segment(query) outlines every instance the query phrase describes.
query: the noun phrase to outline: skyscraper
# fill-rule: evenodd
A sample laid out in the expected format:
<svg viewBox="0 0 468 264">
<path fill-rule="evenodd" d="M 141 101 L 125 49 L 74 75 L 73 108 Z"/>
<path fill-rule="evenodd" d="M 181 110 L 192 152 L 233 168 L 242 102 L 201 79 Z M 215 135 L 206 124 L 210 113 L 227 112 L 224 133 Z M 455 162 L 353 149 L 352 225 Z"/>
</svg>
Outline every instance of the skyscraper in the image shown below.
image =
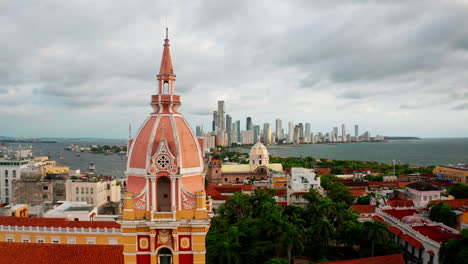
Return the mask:
<svg viewBox="0 0 468 264">
<path fill-rule="evenodd" d="M 358 141 L 359 137 L 359 129 L 358 124 L 355 124 L 355 141 Z"/>
<path fill-rule="evenodd" d="M 254 142 L 257 142 L 259 140 L 260 132 L 260 126 L 256 125 L 254 127 L 253 125 L 254 135 Z"/>
<path fill-rule="evenodd" d="M 338 127 L 333 127 L 332 135 L 331 136 L 331 140 L 329 141 L 334 142 L 338 141 L 337 140 L 338 134 Z"/>
<path fill-rule="evenodd" d="M 236 123 L 236 130 L 237 142 L 241 142 L 241 133 L 240 120 L 237 120 Z"/>
<path fill-rule="evenodd" d="M 252 130 L 253 128 L 252 118 L 251 117 L 247 117 L 246 120 L 246 130 Z M 255 141 L 258 139 L 254 139 Z"/>
<path fill-rule="evenodd" d="M 298 133 L 299 133 L 298 137 L 298 141 L 296 142 L 301 143 L 304 141 L 304 127 L 303 123 L 299 123 L 298 126 Z"/>
<path fill-rule="evenodd" d="M 346 131 L 345 124 L 342 124 L 342 142 L 346 142 Z"/>
<path fill-rule="evenodd" d="M 228 113 L 226 116 L 226 130 L 228 137 L 228 145 L 231 145 L 232 139 L 231 134 L 232 136 L 232 119 L 230 115 Z"/>
<path fill-rule="evenodd" d="M 218 112 L 217 110 L 218 117 L 218 126 L 219 130 L 225 131 L 226 127 L 225 126 L 225 102 L 223 101 L 218 101 Z"/>
<path fill-rule="evenodd" d="M 218 113 L 217 111 L 213 111 L 213 116 L 212 127 L 212 131 L 215 132 L 216 132 L 216 131 L 218 127 Z"/>
<path fill-rule="evenodd" d="M 202 136 L 203 131 L 202 133 L 202 127 L 200 126 L 196 126 L 196 136 Z"/>
<path fill-rule="evenodd" d="M 237 143 L 239 142 L 237 138 L 237 122 L 234 122 L 233 124 L 232 122 L 231 138 L 231 143 Z"/>
<path fill-rule="evenodd" d="M 304 141 L 307 143 L 310 143 L 311 141 L 311 136 L 310 127 L 311 129 L 310 123 L 305 123 L 305 137 Z"/>
<path fill-rule="evenodd" d="M 288 135 L 288 143 L 293 143 L 294 141 L 294 124 L 291 120 L 288 124 L 288 130 L 289 128 Z"/>
<path fill-rule="evenodd" d="M 263 134 L 263 142 L 266 144 L 271 144 L 271 127 L 269 123 L 264 123 Z"/>
<path fill-rule="evenodd" d="M 283 139 L 284 138 L 282 132 L 283 134 L 282 130 L 283 132 L 282 125 L 282 120 L 278 118 L 276 120 L 276 132 L 275 130 L 276 137 L 276 141 L 279 141 Z"/>
</svg>

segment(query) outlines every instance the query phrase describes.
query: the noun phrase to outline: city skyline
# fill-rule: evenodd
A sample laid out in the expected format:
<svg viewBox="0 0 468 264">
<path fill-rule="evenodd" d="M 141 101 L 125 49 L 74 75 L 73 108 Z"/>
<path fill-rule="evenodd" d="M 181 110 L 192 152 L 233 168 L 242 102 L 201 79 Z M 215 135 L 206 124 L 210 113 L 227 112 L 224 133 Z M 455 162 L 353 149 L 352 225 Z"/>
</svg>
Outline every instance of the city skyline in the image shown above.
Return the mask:
<svg viewBox="0 0 468 264">
<path fill-rule="evenodd" d="M 446 137 L 467 137 L 468 125 L 464 121 L 468 112 L 468 91 L 465 70 L 468 66 L 467 28 L 458 26 L 468 23 L 467 3 L 434 1 L 416 2 L 339 2 L 331 4 L 324 1 L 281 2 L 275 5 L 243 1 L 229 4 L 206 1 L 183 4 L 174 3 L 169 11 L 165 2 L 139 0 L 131 3 L 102 2 L 90 9 L 89 4 L 78 1 L 46 1 L 39 4 L 7 3 L 2 6 L 4 21 L 0 27 L 5 34 L 0 46 L 5 50 L 0 61 L 0 136 L 51 137 L 84 137 L 127 138 L 128 121 L 136 130 L 146 114 L 150 112 L 150 94 L 156 93 L 155 76 L 160 59 L 159 41 L 165 35 L 166 15 L 175 53 L 173 61 L 181 80 L 176 86 L 182 98 L 190 98 L 181 108 L 190 123 L 209 127 L 210 112 L 217 100 L 230 101 L 228 110 L 232 118 L 255 116 L 255 122 L 261 124 L 268 122 L 275 128 L 274 119 L 291 120 L 295 123 L 308 119 L 320 132 L 342 123 L 359 125 L 375 133 L 393 136 Z M 260 18 L 255 10 L 266 10 Z"/>
<path fill-rule="evenodd" d="M 226 109 L 226 101 L 218 101 L 218 109 L 213 111 L 212 124 L 211 129 L 205 130 L 203 125 L 196 125 L 195 132 L 195 136 L 206 138 L 206 136 L 217 136 L 216 142 L 220 145 L 229 145 L 234 144 L 250 145 L 260 140 L 263 144 L 287 144 L 310 143 L 342 143 L 380 141 L 384 141 L 384 135 L 380 134 L 373 134 L 369 130 L 359 133 L 359 124 L 354 124 L 354 134 L 346 133 L 352 130 L 346 130 L 346 125 L 341 123 L 341 127 L 332 127 L 327 131 L 311 130 L 311 122 L 303 122 L 295 123 L 289 120 L 287 130 L 282 127 L 282 119 L 276 118 L 273 131 L 272 124 L 268 122 L 256 124 L 251 116 L 245 118 L 245 125 L 241 125 L 242 118 L 234 121 Z"/>
</svg>

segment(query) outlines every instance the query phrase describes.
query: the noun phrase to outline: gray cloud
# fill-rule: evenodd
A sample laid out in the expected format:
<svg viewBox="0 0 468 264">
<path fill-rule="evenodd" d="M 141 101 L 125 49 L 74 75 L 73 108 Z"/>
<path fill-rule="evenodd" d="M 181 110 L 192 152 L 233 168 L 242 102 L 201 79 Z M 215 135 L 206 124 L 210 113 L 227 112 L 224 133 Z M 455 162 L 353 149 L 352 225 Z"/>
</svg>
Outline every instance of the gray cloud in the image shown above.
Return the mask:
<svg viewBox="0 0 468 264">
<path fill-rule="evenodd" d="M 138 120 L 150 111 L 149 98 L 156 88 L 155 76 L 159 67 L 166 14 L 169 22 L 174 66 L 178 79 L 176 85 L 177 92 L 183 96 L 183 109 L 193 124 L 204 123 L 208 128 L 210 117 L 218 99 L 226 100 L 229 113 L 236 119 L 243 119 L 248 115 L 261 122 L 271 122 L 276 117 L 294 121 L 315 122 L 315 127 L 328 129 L 329 120 L 348 120 L 370 126 L 383 116 L 413 116 L 417 120 L 417 109 L 431 109 L 433 118 L 443 118 L 448 112 L 461 115 L 467 110 L 468 78 L 465 73 L 468 66 L 468 27 L 467 5 L 460 1 L 324 1 L 235 1 L 197 0 L 183 3 L 141 0 L 126 2 L 103 0 L 98 2 L 47 0 L 28 3 L 10 0 L 0 4 L 0 29 L 2 35 L 0 59 L 0 106 L 11 105 L 48 114 L 51 122 L 63 119 L 62 108 L 76 115 L 92 114 L 96 118 L 118 120 L 119 113 L 125 112 L 127 119 Z M 423 123 L 415 125 L 413 134 L 426 130 Z M 15 118 L 15 111 L 7 111 L 8 118 Z M 97 116 L 94 111 L 100 111 L 110 116 Z"/>
</svg>

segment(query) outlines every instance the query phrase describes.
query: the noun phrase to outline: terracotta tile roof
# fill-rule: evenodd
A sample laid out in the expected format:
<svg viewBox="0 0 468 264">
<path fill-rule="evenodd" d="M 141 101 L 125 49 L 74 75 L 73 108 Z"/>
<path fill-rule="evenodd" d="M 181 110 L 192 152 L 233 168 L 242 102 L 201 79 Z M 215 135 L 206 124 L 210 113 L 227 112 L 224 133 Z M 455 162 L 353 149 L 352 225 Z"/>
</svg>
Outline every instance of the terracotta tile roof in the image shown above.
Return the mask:
<svg viewBox="0 0 468 264">
<path fill-rule="evenodd" d="M 115 228 L 120 229 L 120 225 L 116 222 L 110 221 L 69 221 L 64 218 L 31 218 L 9 217 L 0 217 L 0 225 L 13 226 L 23 226 L 46 227 L 72 227 L 82 228 L 80 227 L 89 228 Z"/>
<path fill-rule="evenodd" d="M 420 233 L 425 236 L 430 238 L 430 239 L 435 241 L 439 243 L 445 242 L 447 240 L 453 238 L 457 238 L 460 236 L 458 235 L 453 233 L 449 230 L 445 229 L 442 227 L 437 225 L 433 226 L 431 226 L 424 224 L 426 225 L 418 226 L 412 226 L 412 228 Z"/>
<path fill-rule="evenodd" d="M 400 220 L 404 218 L 405 216 L 409 216 L 413 215 L 418 211 L 415 209 L 386 209 L 388 210 L 383 210 L 383 212 L 391 216 Z"/>
<path fill-rule="evenodd" d="M 389 200 L 387 204 L 392 207 L 413 207 L 414 205 L 413 201 L 411 200 L 391 199 L 393 200 Z"/>
<path fill-rule="evenodd" d="M 397 235 L 399 235 L 403 233 L 400 229 L 394 226 L 391 226 L 387 229 L 389 229 L 389 231 Z"/>
<path fill-rule="evenodd" d="M 351 205 L 352 210 L 361 214 L 368 214 L 375 213 L 375 211 L 376 205 Z"/>
<path fill-rule="evenodd" d="M 435 182 L 431 182 L 429 183 L 434 185 L 441 186 L 451 186 L 456 184 L 452 182 L 448 182 L 448 181 L 446 182 L 439 181 Z"/>
<path fill-rule="evenodd" d="M 420 249 L 424 249 L 424 247 L 422 243 L 418 240 L 412 236 L 407 234 L 403 234 L 399 236 L 410 244 L 416 248 Z"/>
<path fill-rule="evenodd" d="M 398 187 L 401 188 L 403 188 L 412 183 L 414 182 L 400 182 L 399 180 L 398 185 Z"/>
<path fill-rule="evenodd" d="M 351 190 L 350 190 L 352 195 L 355 196 L 362 196 L 367 194 L 368 192 L 365 190 L 357 189 L 353 189 Z"/>
<path fill-rule="evenodd" d="M 383 218 L 379 217 L 381 216 L 374 215 L 373 217 L 372 215 L 372 219 L 376 220 L 374 221 L 384 222 Z"/>
<path fill-rule="evenodd" d="M 341 182 L 343 184 L 348 187 L 360 187 L 365 188 L 369 186 L 369 183 L 367 182 L 356 182 L 352 180 L 342 179 L 332 179 L 331 181 L 332 183 Z"/>
<path fill-rule="evenodd" d="M 420 191 L 436 191 L 440 190 L 440 187 L 437 186 L 432 184 L 419 181 L 420 182 L 415 182 L 407 185 L 406 187 L 409 188 L 414 189 Z"/>
<path fill-rule="evenodd" d="M 111 264 L 124 264 L 123 249 L 123 245 L 89 245 L 55 244 L 18 243 L 4 242 L 0 242 L 0 252 L 2 252 L 0 259 L 0 264 L 27 264 L 31 263 L 38 264 L 81 264 L 88 263 Z"/>
<path fill-rule="evenodd" d="M 382 263 L 389 264 L 405 264 L 405 262 L 402 254 L 395 254 L 393 255 L 381 256 L 357 259 L 347 260 L 336 261 L 326 262 L 321 262 L 319 263 L 335 264 L 333 263 L 340 264 L 378 264 Z"/>
<path fill-rule="evenodd" d="M 428 202 L 428 205 L 434 204 L 436 203 L 443 202 L 449 205 L 453 208 L 461 208 L 466 204 L 468 203 L 468 199 L 455 199 L 453 200 L 433 200 Z"/>
</svg>

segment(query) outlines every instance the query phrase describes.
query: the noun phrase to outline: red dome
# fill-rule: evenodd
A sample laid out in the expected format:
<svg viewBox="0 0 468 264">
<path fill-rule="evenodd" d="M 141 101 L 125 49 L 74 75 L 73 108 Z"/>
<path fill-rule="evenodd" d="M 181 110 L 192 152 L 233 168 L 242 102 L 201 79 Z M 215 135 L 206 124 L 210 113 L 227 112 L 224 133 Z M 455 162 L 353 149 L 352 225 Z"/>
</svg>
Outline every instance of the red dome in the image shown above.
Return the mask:
<svg viewBox="0 0 468 264">
<path fill-rule="evenodd" d="M 138 210 L 151 210 L 160 211 L 190 209 L 195 208 L 195 193 L 204 190 L 204 163 L 201 148 L 187 122 L 177 110 L 180 106 L 180 96 L 174 94 L 175 88 L 174 84 L 176 77 L 173 71 L 169 48 L 169 40 L 166 38 L 165 42 L 160 72 L 157 76 L 158 84 L 158 93 L 153 95 L 151 104 L 154 110 L 140 128 L 134 140 L 130 140 L 128 151 L 126 174 L 128 178 L 127 190 L 135 195 L 134 207 Z M 166 203 L 160 202 L 167 199 Z"/>
</svg>

